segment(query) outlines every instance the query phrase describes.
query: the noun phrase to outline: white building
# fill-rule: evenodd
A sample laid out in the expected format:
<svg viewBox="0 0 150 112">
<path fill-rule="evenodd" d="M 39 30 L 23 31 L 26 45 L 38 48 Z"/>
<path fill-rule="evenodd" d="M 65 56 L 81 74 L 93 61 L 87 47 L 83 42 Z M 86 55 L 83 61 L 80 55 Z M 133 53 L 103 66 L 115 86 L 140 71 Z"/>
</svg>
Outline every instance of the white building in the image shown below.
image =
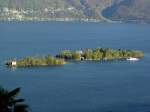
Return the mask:
<svg viewBox="0 0 150 112">
<path fill-rule="evenodd" d="M 73 8 L 75 7 L 69 7 L 68 10 L 70 10 L 70 11 L 75 9 Z"/>
<path fill-rule="evenodd" d="M 17 62 L 16 61 L 12 61 L 11 64 L 12 66 L 16 66 L 17 64 Z"/>
</svg>

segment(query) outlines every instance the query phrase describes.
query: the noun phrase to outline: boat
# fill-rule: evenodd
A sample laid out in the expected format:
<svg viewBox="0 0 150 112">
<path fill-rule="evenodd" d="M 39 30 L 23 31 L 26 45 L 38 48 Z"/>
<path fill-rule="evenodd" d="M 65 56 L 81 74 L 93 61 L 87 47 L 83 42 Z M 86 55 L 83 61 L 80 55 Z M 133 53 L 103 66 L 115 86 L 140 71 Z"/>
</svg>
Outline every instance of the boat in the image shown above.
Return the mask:
<svg viewBox="0 0 150 112">
<path fill-rule="evenodd" d="M 126 59 L 128 61 L 138 61 L 140 59 L 131 57 Z"/>
</svg>

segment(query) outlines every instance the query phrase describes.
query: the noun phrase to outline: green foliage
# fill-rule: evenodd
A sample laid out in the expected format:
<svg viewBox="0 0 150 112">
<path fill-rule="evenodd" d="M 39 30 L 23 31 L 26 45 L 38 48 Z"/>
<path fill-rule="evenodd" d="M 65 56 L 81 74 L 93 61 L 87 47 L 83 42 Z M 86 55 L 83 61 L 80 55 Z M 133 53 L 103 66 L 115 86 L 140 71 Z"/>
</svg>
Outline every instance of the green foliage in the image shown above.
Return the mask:
<svg viewBox="0 0 150 112">
<path fill-rule="evenodd" d="M 58 55 L 56 57 L 67 59 L 72 59 L 72 52 L 69 51 L 69 50 L 65 50 L 63 51 Z"/>
<path fill-rule="evenodd" d="M 72 54 L 72 59 L 77 60 L 75 61 L 80 61 L 81 59 L 81 54 L 77 52 L 76 52 Z"/>
<path fill-rule="evenodd" d="M 20 91 L 20 88 L 17 88 L 11 91 L 9 91 L 5 89 L 0 87 L 0 112 L 28 112 L 28 107 L 25 103 L 24 105 L 24 99 L 18 99 L 16 98 L 18 95 Z"/>
<path fill-rule="evenodd" d="M 60 53 L 61 54 L 56 55 L 57 58 L 70 59 L 77 60 L 77 61 L 81 59 L 81 54 L 76 51 L 77 52 L 72 52 L 68 50 L 65 50 Z"/>
<path fill-rule="evenodd" d="M 38 57 L 27 57 L 21 60 L 17 61 L 17 66 L 20 67 L 24 67 L 39 66 L 53 66 L 66 64 L 65 63 L 63 59 L 57 59 L 52 56 L 48 55 L 48 56 L 40 58 Z"/>
<path fill-rule="evenodd" d="M 49 55 L 45 58 L 46 60 L 46 64 L 48 65 L 52 65 L 56 64 L 56 59 L 53 57 Z"/>
<path fill-rule="evenodd" d="M 124 50 L 118 49 L 120 50 L 114 50 L 109 48 L 107 49 L 99 48 L 97 49 L 88 49 L 84 50 L 82 54 L 78 53 L 77 51 L 75 52 L 68 51 L 64 51 L 57 55 L 56 57 L 62 58 L 65 59 L 80 60 L 81 60 L 81 57 L 84 57 L 85 60 L 105 60 L 103 59 L 108 60 L 121 59 L 125 59 L 131 57 L 137 58 L 141 58 L 145 55 L 140 51 L 134 51 Z"/>
<path fill-rule="evenodd" d="M 93 56 L 93 50 L 92 49 L 88 49 L 84 51 L 84 57 L 88 60 L 92 60 Z"/>
<path fill-rule="evenodd" d="M 110 60 L 112 60 L 114 58 L 113 55 L 113 50 L 111 49 L 107 49 L 104 51 L 104 55 L 105 59 Z"/>
<path fill-rule="evenodd" d="M 100 49 L 96 49 L 93 54 L 93 59 L 96 60 L 101 60 L 103 57 L 103 51 L 102 53 Z"/>
<path fill-rule="evenodd" d="M 131 53 L 131 57 L 133 57 L 140 58 L 144 56 L 143 52 L 139 51 L 132 51 Z"/>
<path fill-rule="evenodd" d="M 112 55 L 114 58 L 115 59 L 119 59 L 120 57 L 120 55 L 118 51 L 113 51 Z"/>
</svg>

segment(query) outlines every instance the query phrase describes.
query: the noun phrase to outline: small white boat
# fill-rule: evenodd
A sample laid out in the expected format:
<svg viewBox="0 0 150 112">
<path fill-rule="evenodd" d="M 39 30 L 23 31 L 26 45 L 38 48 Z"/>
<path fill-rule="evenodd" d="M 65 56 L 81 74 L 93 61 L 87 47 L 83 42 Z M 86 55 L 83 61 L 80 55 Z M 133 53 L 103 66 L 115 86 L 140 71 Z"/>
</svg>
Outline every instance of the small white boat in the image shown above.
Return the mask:
<svg viewBox="0 0 150 112">
<path fill-rule="evenodd" d="M 126 61 L 138 61 L 140 59 L 131 57 L 126 59 L 128 60 Z"/>
</svg>

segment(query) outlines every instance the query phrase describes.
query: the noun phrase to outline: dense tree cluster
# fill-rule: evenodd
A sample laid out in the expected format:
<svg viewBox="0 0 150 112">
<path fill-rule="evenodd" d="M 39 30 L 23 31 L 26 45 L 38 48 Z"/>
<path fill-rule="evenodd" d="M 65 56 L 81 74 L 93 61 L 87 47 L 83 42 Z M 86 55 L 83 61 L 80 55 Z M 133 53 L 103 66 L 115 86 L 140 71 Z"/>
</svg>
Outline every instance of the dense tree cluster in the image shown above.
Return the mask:
<svg viewBox="0 0 150 112">
<path fill-rule="evenodd" d="M 66 51 L 62 51 L 60 54 L 56 55 L 56 58 L 71 59 L 76 60 L 80 60 L 81 56 L 81 54 L 80 53 L 76 51 L 77 52 L 72 52 L 68 50 L 64 50 Z"/>
<path fill-rule="evenodd" d="M 53 66 L 62 65 L 66 62 L 62 59 L 57 59 L 54 57 L 49 55 L 47 56 L 40 58 L 42 57 L 27 57 L 20 60 L 16 61 L 16 66 L 19 67 L 25 67 L 40 66 Z M 9 64 L 11 61 L 6 64 L 10 65 L 12 64 Z"/>
<path fill-rule="evenodd" d="M 78 51 L 72 52 L 68 50 L 63 51 L 59 54 L 55 56 L 58 58 L 68 59 L 79 60 L 83 60 L 81 59 L 88 60 L 107 60 L 122 59 L 131 58 L 129 57 L 137 58 L 141 58 L 145 55 L 140 51 L 134 50 L 122 50 L 120 49 L 116 50 L 108 48 L 106 49 L 100 48 L 96 48 L 98 49 L 87 49 L 81 52 L 82 51 Z"/>
</svg>

